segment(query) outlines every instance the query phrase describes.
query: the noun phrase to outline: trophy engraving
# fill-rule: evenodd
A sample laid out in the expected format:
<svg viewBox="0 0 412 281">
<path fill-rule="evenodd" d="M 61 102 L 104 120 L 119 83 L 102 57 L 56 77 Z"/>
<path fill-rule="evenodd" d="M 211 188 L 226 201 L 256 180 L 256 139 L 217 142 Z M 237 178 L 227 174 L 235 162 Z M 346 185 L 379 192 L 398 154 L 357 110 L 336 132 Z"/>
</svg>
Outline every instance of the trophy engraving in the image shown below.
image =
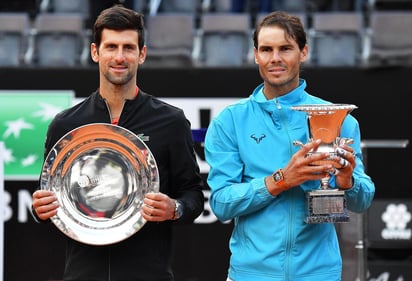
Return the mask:
<svg viewBox="0 0 412 281">
<path fill-rule="evenodd" d="M 310 105 L 292 106 L 291 110 L 303 111 L 307 114 L 310 136 L 308 141 L 310 142 L 321 138 L 321 143 L 316 151 L 310 151 L 307 155 L 309 156 L 315 153 L 320 153 L 329 152 L 330 158 L 313 163 L 313 165 L 319 165 L 328 163 L 333 165 L 336 168 L 341 168 L 341 164 L 332 160 L 338 155 L 336 150 L 340 145 L 353 143 L 353 140 L 349 138 L 341 138 L 340 133 L 342 124 L 345 118 L 353 109 L 358 108 L 354 105 L 346 104 L 314 104 Z M 307 216 L 305 219 L 305 223 L 334 223 L 349 222 L 349 217 L 346 207 L 346 203 L 344 191 L 332 188 L 329 184 L 330 175 L 321 180 L 320 189 L 306 192 Z M 304 145 L 299 141 L 294 141 L 294 145 Z"/>
</svg>

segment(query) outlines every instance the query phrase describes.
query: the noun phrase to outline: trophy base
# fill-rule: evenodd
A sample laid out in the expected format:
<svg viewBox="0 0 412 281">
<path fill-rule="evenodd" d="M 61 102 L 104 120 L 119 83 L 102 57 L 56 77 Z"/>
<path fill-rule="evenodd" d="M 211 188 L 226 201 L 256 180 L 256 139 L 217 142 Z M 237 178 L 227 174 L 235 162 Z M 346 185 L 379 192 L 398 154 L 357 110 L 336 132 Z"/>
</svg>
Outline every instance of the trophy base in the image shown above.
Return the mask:
<svg viewBox="0 0 412 281">
<path fill-rule="evenodd" d="M 305 222 L 309 224 L 324 223 L 340 223 L 349 221 L 349 216 L 347 212 L 344 191 L 331 189 L 324 190 L 319 190 L 311 191 L 306 193 L 307 207 L 308 216 L 305 218 Z"/>
</svg>

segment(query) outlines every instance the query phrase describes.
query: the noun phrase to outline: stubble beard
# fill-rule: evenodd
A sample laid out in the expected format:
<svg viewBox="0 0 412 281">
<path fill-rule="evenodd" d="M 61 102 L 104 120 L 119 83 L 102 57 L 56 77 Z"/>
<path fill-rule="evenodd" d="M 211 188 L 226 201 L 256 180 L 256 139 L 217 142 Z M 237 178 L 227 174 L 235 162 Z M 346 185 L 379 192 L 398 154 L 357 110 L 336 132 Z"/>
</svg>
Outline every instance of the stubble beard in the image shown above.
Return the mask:
<svg viewBox="0 0 412 281">
<path fill-rule="evenodd" d="M 133 78 L 133 73 L 129 72 L 122 76 L 114 75 L 108 72 L 107 71 L 104 75 L 107 80 L 111 83 L 118 86 L 124 85 L 130 82 Z"/>
</svg>

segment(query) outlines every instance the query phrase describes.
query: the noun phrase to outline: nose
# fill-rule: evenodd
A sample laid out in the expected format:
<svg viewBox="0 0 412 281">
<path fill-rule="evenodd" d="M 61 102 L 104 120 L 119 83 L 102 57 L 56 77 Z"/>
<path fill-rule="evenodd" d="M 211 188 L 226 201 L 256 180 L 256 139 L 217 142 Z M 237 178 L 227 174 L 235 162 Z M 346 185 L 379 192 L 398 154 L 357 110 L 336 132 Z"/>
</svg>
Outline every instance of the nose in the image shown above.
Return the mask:
<svg viewBox="0 0 412 281">
<path fill-rule="evenodd" d="M 275 50 L 276 51 L 273 51 L 271 58 L 272 61 L 280 61 L 281 59 L 280 52 Z"/>
<path fill-rule="evenodd" d="M 114 55 L 114 59 L 117 61 L 124 61 L 125 59 L 124 53 L 122 48 L 119 48 L 115 54 Z"/>
</svg>

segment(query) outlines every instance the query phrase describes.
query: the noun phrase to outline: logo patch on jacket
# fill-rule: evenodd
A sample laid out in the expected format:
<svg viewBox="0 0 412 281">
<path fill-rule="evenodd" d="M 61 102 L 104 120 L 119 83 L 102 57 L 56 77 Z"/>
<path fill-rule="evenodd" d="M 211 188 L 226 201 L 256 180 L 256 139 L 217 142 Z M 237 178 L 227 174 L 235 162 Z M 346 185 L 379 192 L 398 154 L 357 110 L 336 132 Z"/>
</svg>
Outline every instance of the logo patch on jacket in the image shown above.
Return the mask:
<svg viewBox="0 0 412 281">
<path fill-rule="evenodd" d="M 258 145 L 266 136 L 266 135 L 262 133 L 260 136 L 256 136 L 255 134 L 252 134 L 250 137 L 254 140 L 255 140 Z"/>
<path fill-rule="evenodd" d="M 144 133 L 140 133 L 142 134 L 138 134 L 137 136 L 141 141 L 145 142 L 149 141 L 150 137 L 149 136 L 145 136 Z"/>
</svg>

